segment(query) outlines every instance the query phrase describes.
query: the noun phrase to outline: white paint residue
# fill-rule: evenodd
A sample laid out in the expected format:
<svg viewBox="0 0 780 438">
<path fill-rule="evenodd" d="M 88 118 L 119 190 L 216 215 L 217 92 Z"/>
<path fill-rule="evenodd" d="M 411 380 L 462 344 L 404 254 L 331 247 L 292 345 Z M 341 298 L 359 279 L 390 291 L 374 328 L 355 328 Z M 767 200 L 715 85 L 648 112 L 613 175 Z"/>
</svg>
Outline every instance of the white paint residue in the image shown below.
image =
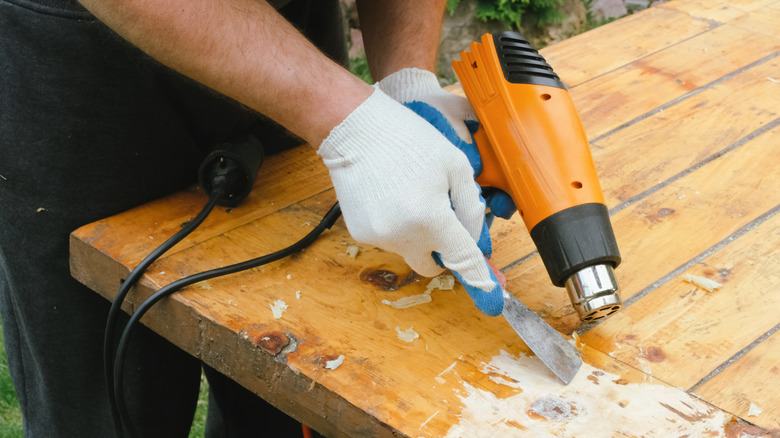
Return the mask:
<svg viewBox="0 0 780 438">
<path fill-rule="evenodd" d="M 432 279 L 429 283 L 424 293 L 400 298 L 400 299 L 393 301 L 385 299 L 381 301 L 382 303 L 398 309 L 403 309 L 427 303 L 432 301 L 431 292 L 436 289 L 443 290 L 450 290 L 454 289 L 455 279 L 454 275 L 444 274 Z"/>
<path fill-rule="evenodd" d="M 282 300 L 277 300 L 270 306 L 273 314 L 273 318 L 277 319 L 281 318 L 283 313 L 288 309 L 288 305 Z"/>
<path fill-rule="evenodd" d="M 326 363 L 325 368 L 328 369 L 333 370 L 339 367 L 343 362 L 346 356 L 342 355 L 341 354 L 338 358 L 330 361 L 326 361 Z"/>
<path fill-rule="evenodd" d="M 301 297 L 301 291 L 299 290 L 295 292 L 296 296 L 296 299 L 300 299 Z"/>
<path fill-rule="evenodd" d="M 355 259 L 359 253 L 360 250 L 358 246 L 353 245 L 349 245 L 346 250 L 346 254 L 351 258 Z"/>
<path fill-rule="evenodd" d="M 411 342 L 418 338 L 419 338 L 419 334 L 411 327 L 405 330 L 402 330 L 398 327 L 395 328 L 398 338 L 406 342 Z"/>
<path fill-rule="evenodd" d="M 459 362 L 455 361 L 440 373 L 437 375 L 440 377 L 445 374 L 452 370 L 456 365 Z M 460 357 L 459 358 L 460 360 Z"/>
<path fill-rule="evenodd" d="M 494 393 L 462 382 L 463 388 L 458 395 L 463 404 L 459 423 L 452 426 L 445 437 L 494 438 L 500 436 L 608 437 L 613 436 L 669 437 L 682 436 L 724 436 L 724 426 L 730 419 L 723 412 L 703 403 L 680 390 L 670 387 L 646 383 L 622 384 L 620 377 L 584 364 L 569 385 L 564 385 L 535 357 L 515 357 L 503 351 L 480 369 L 496 383 L 515 382 L 511 386 L 523 390 L 508 396 L 497 397 Z"/>
<path fill-rule="evenodd" d="M 427 294 L 419 294 L 400 298 L 399 300 L 391 301 L 386 299 L 382 300 L 382 303 L 398 309 L 402 309 L 412 307 L 421 304 L 427 303 L 432 301 L 431 295 Z"/>
<path fill-rule="evenodd" d="M 748 412 L 748 416 L 758 417 L 763 411 L 763 409 L 762 409 L 753 403 L 751 403 Z"/>
<path fill-rule="evenodd" d="M 710 279 L 701 276 L 697 276 L 689 274 L 686 274 L 681 278 L 685 281 L 693 284 L 700 288 L 710 292 L 722 286 L 722 284 Z"/>
<path fill-rule="evenodd" d="M 433 415 L 431 415 L 428 419 L 424 421 L 418 429 L 419 430 L 420 430 L 437 415 L 440 411 L 436 411 Z"/>
<path fill-rule="evenodd" d="M 455 283 L 455 277 L 450 274 L 442 274 L 432 279 L 427 286 L 425 293 L 430 294 L 433 290 L 437 289 L 442 290 L 453 290 Z"/>
<path fill-rule="evenodd" d="M 649 381 L 651 384 L 653 381 L 652 370 L 648 361 L 641 357 L 635 358 L 640 365 L 642 371 L 645 375 L 643 379 L 643 383 Z M 642 353 L 640 348 L 640 350 L 640 356 Z"/>
<path fill-rule="evenodd" d="M 535 414 L 543 417 L 549 420 L 561 422 L 569 421 L 577 415 L 578 415 L 579 411 L 576 404 L 560 398 L 550 397 L 544 397 L 536 400 L 532 405 L 530 410 Z"/>
</svg>

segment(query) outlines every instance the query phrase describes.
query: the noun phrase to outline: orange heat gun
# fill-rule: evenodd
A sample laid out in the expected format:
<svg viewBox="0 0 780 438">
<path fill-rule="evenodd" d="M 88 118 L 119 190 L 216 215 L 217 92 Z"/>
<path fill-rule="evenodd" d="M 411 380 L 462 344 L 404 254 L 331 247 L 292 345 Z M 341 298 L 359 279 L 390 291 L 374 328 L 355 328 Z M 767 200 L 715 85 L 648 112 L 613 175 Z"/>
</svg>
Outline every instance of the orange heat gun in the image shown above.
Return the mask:
<svg viewBox="0 0 780 438">
<path fill-rule="evenodd" d="M 474 137 L 484 166 L 477 180 L 481 186 L 502 189 L 510 195 L 527 227 L 554 286 L 565 287 L 572 303 L 582 320 L 588 322 L 604 318 L 619 310 L 622 305 L 613 271 L 621 260 L 585 132 L 569 93 L 560 79 L 543 57 L 516 31 L 482 35 L 481 43 L 475 42 L 452 65 L 480 121 L 480 126 Z"/>
</svg>

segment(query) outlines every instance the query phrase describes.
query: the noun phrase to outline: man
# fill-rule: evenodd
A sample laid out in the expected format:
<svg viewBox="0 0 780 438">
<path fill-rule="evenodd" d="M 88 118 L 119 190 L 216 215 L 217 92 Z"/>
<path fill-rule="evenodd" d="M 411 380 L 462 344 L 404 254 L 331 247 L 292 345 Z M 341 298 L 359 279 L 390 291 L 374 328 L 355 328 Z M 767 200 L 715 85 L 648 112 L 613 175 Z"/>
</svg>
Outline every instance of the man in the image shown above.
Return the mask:
<svg viewBox="0 0 780 438">
<path fill-rule="evenodd" d="M 466 148 L 471 140 L 463 120 L 475 120 L 468 102 L 442 91 L 432 73 L 445 1 L 358 1 L 358 8 L 369 62 L 377 87 L 363 83 L 335 61 L 345 55 L 337 1 L 181 0 L 82 0 L 83 7 L 70 0 L 1 0 L 0 5 L 0 56 L 3 60 L 0 91 L 0 303 L 11 371 L 22 409 L 26 436 L 113 436 L 102 371 L 101 337 L 109 303 L 70 279 L 67 269 L 67 234 L 81 225 L 125 210 L 191 184 L 198 165 L 211 146 L 252 130 L 267 145 L 293 143 L 257 112 L 263 114 L 316 148 L 328 166 L 348 229 L 355 239 L 397 252 L 421 275 L 434 276 L 445 266 L 455 271 L 480 310 L 493 316 L 501 313 L 501 291 L 476 242 L 485 243 L 484 205 L 467 158 L 452 142 Z M 128 405 L 140 436 L 185 436 L 190 426 L 200 378 L 200 362 L 146 330 L 133 338 L 127 370 Z M 259 399 L 207 367 L 211 391 L 207 436 L 293 436 L 294 420 L 258 420 L 258 412 L 277 415 Z M 446 137 L 403 104 L 423 101 L 441 120 Z"/>
</svg>

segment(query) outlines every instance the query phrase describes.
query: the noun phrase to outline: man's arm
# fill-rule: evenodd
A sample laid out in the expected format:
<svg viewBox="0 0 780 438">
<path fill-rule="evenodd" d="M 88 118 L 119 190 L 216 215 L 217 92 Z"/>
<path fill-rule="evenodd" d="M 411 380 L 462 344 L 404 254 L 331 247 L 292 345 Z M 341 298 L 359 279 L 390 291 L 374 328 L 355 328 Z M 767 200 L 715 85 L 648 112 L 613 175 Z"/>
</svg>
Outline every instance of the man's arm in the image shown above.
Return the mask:
<svg viewBox="0 0 780 438">
<path fill-rule="evenodd" d="M 357 239 L 400 254 L 417 273 L 433 277 L 442 271 L 430 254 L 437 252 L 442 263 L 461 274 L 477 307 L 490 316 L 500 315 L 503 304 L 500 287 L 488 267 L 476 242 L 484 225 L 484 210 L 468 159 L 435 128 L 378 89 L 372 87 L 328 59 L 263 0 L 80 0 L 96 17 L 158 61 L 270 117 L 317 148 L 329 170 L 349 232 Z M 370 7 L 369 23 L 380 38 L 369 37 L 375 73 L 380 77 L 403 67 L 433 68 L 442 10 L 432 15 L 430 22 L 401 1 L 396 4 L 381 3 L 391 15 L 383 16 Z"/>
<path fill-rule="evenodd" d="M 98 0 L 80 0 L 94 15 L 122 36 L 160 62 L 266 115 L 317 147 L 333 128 L 371 95 L 373 89 L 325 56 L 268 4 L 264 1 L 245 0 L 122 0 L 109 2 Z"/>
<path fill-rule="evenodd" d="M 374 79 L 378 81 L 403 68 L 413 67 L 434 72 L 436 68 L 436 56 L 446 0 L 357 0 L 357 5 L 369 67 Z"/>
</svg>

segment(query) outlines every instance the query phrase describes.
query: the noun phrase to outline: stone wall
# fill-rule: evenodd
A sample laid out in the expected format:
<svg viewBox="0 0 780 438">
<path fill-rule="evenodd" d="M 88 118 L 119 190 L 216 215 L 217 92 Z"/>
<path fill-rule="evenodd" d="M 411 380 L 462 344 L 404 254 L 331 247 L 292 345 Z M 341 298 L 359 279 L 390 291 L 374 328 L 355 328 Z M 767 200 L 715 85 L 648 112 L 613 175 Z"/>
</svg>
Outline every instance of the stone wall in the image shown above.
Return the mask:
<svg viewBox="0 0 780 438">
<path fill-rule="evenodd" d="M 534 47 L 539 48 L 558 42 L 580 33 L 595 25 L 667 1 L 659 0 L 562 0 L 561 10 L 565 17 L 562 22 L 538 26 L 533 15 L 525 13 L 519 29 L 513 29 L 524 35 Z M 451 62 L 474 41 L 478 41 L 484 33 L 491 33 L 509 30 L 505 24 L 498 21 L 485 22 L 475 17 L 474 10 L 479 0 L 462 0 L 453 13 L 446 12 L 438 57 L 438 73 L 443 83 L 450 83 L 455 79 L 451 67 Z M 359 57 L 363 53 L 362 40 L 359 29 L 359 19 L 354 4 L 354 0 L 342 0 L 351 44 L 350 57 Z"/>
<path fill-rule="evenodd" d="M 442 35 L 438 58 L 438 74 L 444 79 L 453 79 L 454 75 L 450 65 L 453 60 L 458 58 L 461 51 L 467 49 L 471 42 L 478 41 L 484 33 L 493 33 L 512 29 L 503 23 L 496 20 L 485 22 L 474 17 L 474 10 L 479 0 L 463 0 L 452 14 L 446 13 L 442 31 Z M 520 29 L 513 29 L 519 32 L 537 49 L 580 33 L 585 30 L 586 25 L 587 11 L 582 0 L 562 0 L 561 10 L 566 18 L 562 22 L 550 24 L 541 27 L 537 25 L 535 17 L 530 14 L 524 14 Z"/>
</svg>

